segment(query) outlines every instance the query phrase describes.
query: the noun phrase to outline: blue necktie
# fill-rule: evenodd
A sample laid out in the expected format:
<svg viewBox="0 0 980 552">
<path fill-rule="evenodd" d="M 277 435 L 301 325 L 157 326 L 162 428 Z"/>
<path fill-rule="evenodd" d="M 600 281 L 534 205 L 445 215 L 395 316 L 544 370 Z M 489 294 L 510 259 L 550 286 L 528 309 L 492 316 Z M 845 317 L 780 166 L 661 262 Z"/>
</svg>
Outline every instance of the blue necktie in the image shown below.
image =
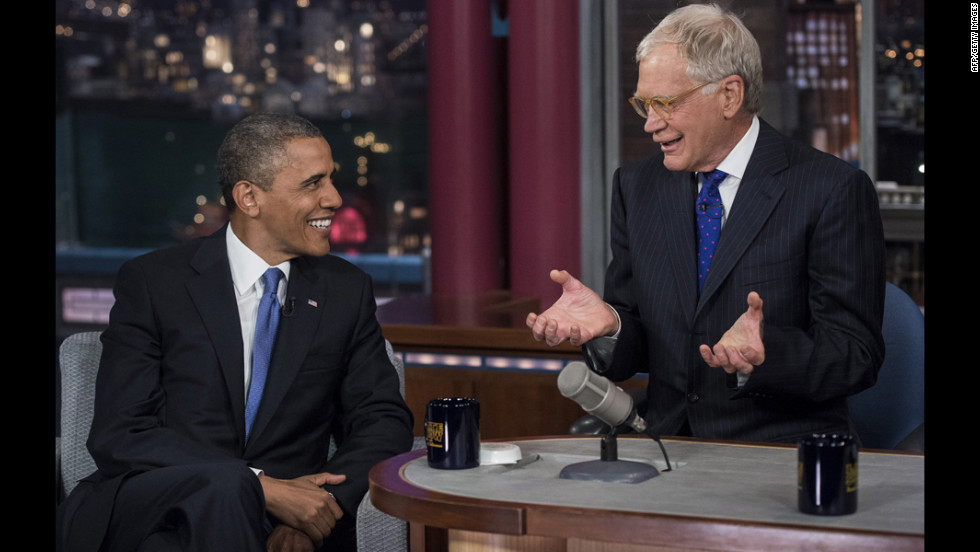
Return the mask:
<svg viewBox="0 0 980 552">
<path fill-rule="evenodd" d="M 702 175 L 702 186 L 697 198 L 696 205 L 698 245 L 698 290 L 700 294 L 708 272 L 720 231 L 722 217 L 724 209 L 718 189 L 718 185 L 728 175 L 718 169 Z"/>
<path fill-rule="evenodd" d="M 262 276 L 264 287 L 259 305 L 253 345 L 252 362 L 252 373 L 245 411 L 247 440 L 261 400 L 268 372 L 269 364 L 276 336 L 280 312 L 280 307 L 277 297 L 277 292 L 279 281 L 284 275 L 279 268 L 270 268 Z"/>
</svg>

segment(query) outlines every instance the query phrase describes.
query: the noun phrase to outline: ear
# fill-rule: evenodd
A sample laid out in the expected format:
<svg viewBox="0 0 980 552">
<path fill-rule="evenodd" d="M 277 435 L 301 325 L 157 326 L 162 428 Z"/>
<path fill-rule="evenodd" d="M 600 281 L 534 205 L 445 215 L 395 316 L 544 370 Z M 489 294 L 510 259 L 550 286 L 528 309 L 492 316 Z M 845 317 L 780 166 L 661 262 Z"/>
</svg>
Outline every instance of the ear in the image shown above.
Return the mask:
<svg viewBox="0 0 980 552">
<path fill-rule="evenodd" d="M 744 100 L 745 85 L 743 80 L 740 76 L 734 75 L 730 75 L 722 80 L 719 85 L 723 98 L 723 111 L 726 118 L 731 118 L 737 115 L 741 110 Z"/>
<path fill-rule="evenodd" d="M 248 181 L 243 180 L 236 183 L 233 188 L 232 193 L 237 209 L 248 216 L 253 217 L 257 215 L 259 210 L 256 195 L 256 190 L 257 186 Z"/>
</svg>

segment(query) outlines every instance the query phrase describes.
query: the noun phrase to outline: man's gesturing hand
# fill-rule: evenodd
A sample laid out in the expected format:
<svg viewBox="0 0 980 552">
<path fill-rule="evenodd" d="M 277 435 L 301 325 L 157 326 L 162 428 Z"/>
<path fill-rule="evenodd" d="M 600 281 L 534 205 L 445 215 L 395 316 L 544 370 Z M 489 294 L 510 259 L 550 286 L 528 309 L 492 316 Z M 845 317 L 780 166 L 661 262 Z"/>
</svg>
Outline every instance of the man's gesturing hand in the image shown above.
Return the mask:
<svg viewBox="0 0 980 552">
<path fill-rule="evenodd" d="M 531 330 L 534 338 L 538 341 L 546 341 L 549 346 L 556 346 L 567 340 L 574 346 L 579 346 L 595 337 L 614 334 L 618 329 L 618 317 L 600 296 L 565 271 L 552 270 L 550 274 L 551 280 L 562 286 L 562 295 L 553 305 L 541 314 L 530 313 L 527 317 L 526 324 Z"/>
<path fill-rule="evenodd" d="M 739 372 L 746 375 L 751 373 L 755 367 L 763 363 L 765 359 L 765 351 L 762 339 L 762 327 L 763 317 L 762 308 L 763 302 L 759 294 L 753 291 L 749 293 L 747 298 L 748 308 L 714 346 L 700 345 L 700 352 L 705 362 L 712 367 L 720 367 L 728 374 Z"/>
</svg>

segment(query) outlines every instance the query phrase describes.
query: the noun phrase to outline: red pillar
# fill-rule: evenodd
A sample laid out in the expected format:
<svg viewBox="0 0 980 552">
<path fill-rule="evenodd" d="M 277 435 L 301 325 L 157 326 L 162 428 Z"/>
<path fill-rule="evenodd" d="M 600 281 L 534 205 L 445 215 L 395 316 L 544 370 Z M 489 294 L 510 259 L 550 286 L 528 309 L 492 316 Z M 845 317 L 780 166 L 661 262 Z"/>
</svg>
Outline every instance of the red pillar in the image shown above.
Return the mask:
<svg viewBox="0 0 980 552">
<path fill-rule="evenodd" d="M 547 277 L 551 268 L 565 269 L 579 278 L 581 257 L 580 216 L 579 41 L 578 3 L 565 0 L 537 0 L 508 2 L 509 40 L 509 177 L 510 281 L 514 297 L 538 297 L 544 310 L 560 295 L 560 289 Z"/>
<path fill-rule="evenodd" d="M 491 33 L 491 10 L 489 0 L 427 0 L 427 49 L 429 144 L 429 184 L 432 285 L 433 294 L 471 295 L 502 288 L 501 262 L 503 234 L 502 225 L 502 199 L 496 110 L 500 109 L 495 90 L 493 45 Z"/>
</svg>

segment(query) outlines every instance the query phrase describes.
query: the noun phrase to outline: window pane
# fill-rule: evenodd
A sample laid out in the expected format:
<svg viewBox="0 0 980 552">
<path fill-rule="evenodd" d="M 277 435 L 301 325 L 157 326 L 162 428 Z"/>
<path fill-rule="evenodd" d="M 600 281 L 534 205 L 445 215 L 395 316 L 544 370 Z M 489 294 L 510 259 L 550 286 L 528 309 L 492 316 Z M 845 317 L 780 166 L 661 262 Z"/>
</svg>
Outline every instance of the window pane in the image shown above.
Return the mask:
<svg viewBox="0 0 980 552">
<path fill-rule="evenodd" d="M 924 306 L 925 267 L 924 236 L 924 13 L 922 0 L 838 0 L 834 3 L 821 0 L 740 0 L 732 5 L 756 38 L 763 53 L 763 118 L 782 132 L 862 168 L 874 178 L 878 188 L 887 245 L 887 278 Z M 667 0 L 619 0 L 619 95 L 620 159 L 625 162 L 648 154 L 653 147 L 640 119 L 625 100 L 636 90 L 637 66 L 633 58 L 637 44 L 677 3 Z M 861 74 L 860 43 L 865 12 L 873 14 L 874 63 L 866 64 L 875 75 Z M 860 128 L 860 83 L 874 83 L 875 128 Z M 863 140 L 875 141 L 875 158 L 861 166 L 860 146 Z"/>
<path fill-rule="evenodd" d="M 172 0 L 114 1 L 57 0 L 56 5 L 56 148 L 57 246 L 62 247 L 151 249 L 210 233 L 226 220 L 214 169 L 217 148 L 228 129 L 247 114 L 261 110 L 297 113 L 317 124 L 330 144 L 339 170 L 335 182 L 345 201 L 334 227 L 335 253 L 421 258 L 429 242 L 428 225 L 425 83 L 425 0 L 344 2 L 330 1 L 249 2 Z"/>
</svg>

